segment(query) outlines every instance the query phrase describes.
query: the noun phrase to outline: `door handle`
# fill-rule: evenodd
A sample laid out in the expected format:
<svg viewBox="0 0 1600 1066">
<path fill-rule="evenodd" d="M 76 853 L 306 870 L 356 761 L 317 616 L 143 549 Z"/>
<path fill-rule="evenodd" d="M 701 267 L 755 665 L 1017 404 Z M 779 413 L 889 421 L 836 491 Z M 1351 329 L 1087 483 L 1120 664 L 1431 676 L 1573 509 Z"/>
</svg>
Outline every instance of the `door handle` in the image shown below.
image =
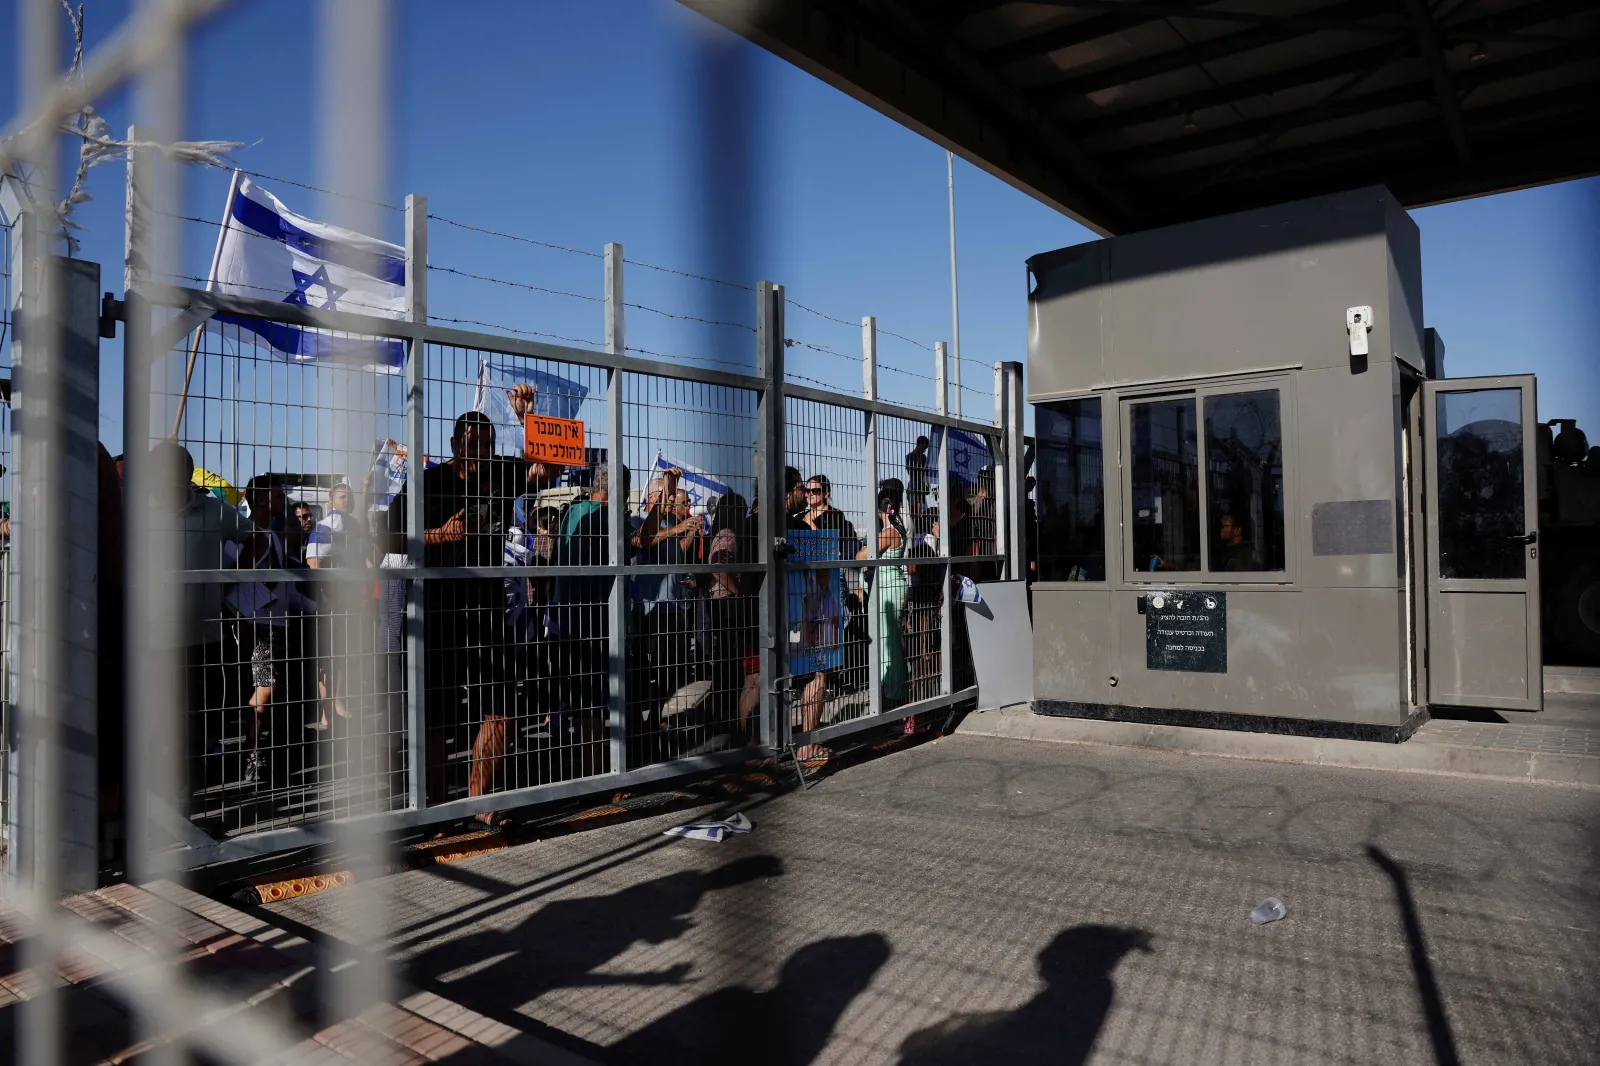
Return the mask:
<svg viewBox="0 0 1600 1066">
<path fill-rule="evenodd" d="M 1538 530 L 1528 532 L 1524 535 L 1510 535 L 1506 538 L 1520 543 L 1531 545 L 1537 543 L 1538 539 Z"/>
</svg>

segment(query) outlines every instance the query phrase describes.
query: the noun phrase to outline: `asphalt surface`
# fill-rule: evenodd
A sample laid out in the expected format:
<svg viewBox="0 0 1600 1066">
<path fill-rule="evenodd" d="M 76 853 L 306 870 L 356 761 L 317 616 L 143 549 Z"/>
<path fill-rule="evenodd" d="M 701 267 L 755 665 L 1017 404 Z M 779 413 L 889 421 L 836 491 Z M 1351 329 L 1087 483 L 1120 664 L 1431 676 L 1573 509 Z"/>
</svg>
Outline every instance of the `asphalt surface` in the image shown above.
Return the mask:
<svg viewBox="0 0 1600 1066">
<path fill-rule="evenodd" d="M 956 736 L 844 770 L 808 791 L 746 806 L 756 830 L 718 845 L 662 838 L 661 829 L 690 815 L 627 823 L 274 906 L 274 915 L 353 940 L 381 899 L 391 914 L 391 937 L 367 946 L 405 964 L 408 979 L 488 1015 L 546 1034 L 556 1030 L 597 1062 L 654 1064 L 1091 1063 L 1592 1063 L 1600 1060 L 1600 793 L 1567 788 Z M 1248 923 L 1250 907 L 1271 894 L 1285 900 L 1288 918 L 1259 928 Z"/>
</svg>

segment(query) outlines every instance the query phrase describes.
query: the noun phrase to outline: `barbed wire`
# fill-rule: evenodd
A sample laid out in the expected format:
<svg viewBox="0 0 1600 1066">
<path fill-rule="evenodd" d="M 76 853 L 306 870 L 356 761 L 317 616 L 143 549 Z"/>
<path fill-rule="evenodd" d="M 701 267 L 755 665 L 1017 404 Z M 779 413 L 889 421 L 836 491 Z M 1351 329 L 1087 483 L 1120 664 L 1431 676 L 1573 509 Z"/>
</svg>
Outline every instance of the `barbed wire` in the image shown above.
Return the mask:
<svg viewBox="0 0 1600 1066">
<path fill-rule="evenodd" d="M 838 386 L 827 383 L 818 379 L 792 372 L 786 368 L 785 373 L 786 380 L 793 380 L 810 383 L 830 391 L 839 391 Z"/>
<path fill-rule="evenodd" d="M 849 321 L 816 309 L 786 296 L 785 301 L 788 305 L 827 321 L 855 329 L 861 328 L 861 323 Z M 878 336 L 896 339 L 928 351 L 934 351 L 934 346 L 885 328 L 880 325 L 875 327 L 875 331 Z"/>
<path fill-rule="evenodd" d="M 601 253 L 570 247 L 473 225 L 430 213 L 427 217 L 431 220 L 438 221 L 462 229 L 494 236 L 505 239 L 592 258 L 604 258 Z"/>
<path fill-rule="evenodd" d="M 755 332 L 755 327 L 743 323 L 737 322 L 709 319 L 698 316 L 670 312 L 647 305 L 635 303 L 624 303 L 625 307 L 646 311 L 669 318 L 697 322 L 710 325 L 733 327 Z"/>
<path fill-rule="evenodd" d="M 923 374 L 907 370 L 887 364 L 879 363 L 879 370 L 886 371 L 921 380 L 931 383 L 936 383 L 936 379 L 931 375 Z"/>
<path fill-rule="evenodd" d="M 584 338 L 578 338 L 545 332 L 523 329 L 479 320 L 434 316 L 430 315 L 428 321 L 434 323 L 456 324 L 478 326 L 488 330 L 499 331 L 558 340 L 594 349 L 602 347 L 598 342 Z"/>
<path fill-rule="evenodd" d="M 626 264 L 645 268 L 744 291 L 756 291 L 754 286 L 733 282 L 637 260 L 623 259 Z"/>
<path fill-rule="evenodd" d="M 247 176 L 281 183 L 317 192 L 335 196 L 384 208 L 388 210 L 403 213 L 404 208 L 386 202 L 374 200 L 348 193 L 344 193 L 303 182 L 240 168 L 222 168 L 236 171 Z"/>
<path fill-rule="evenodd" d="M 784 342 L 785 348 L 800 347 L 816 351 L 859 365 L 861 361 L 860 357 L 850 355 L 840 352 L 825 345 L 793 338 L 785 338 Z"/>
<path fill-rule="evenodd" d="M 786 306 L 791 306 L 822 319 L 859 330 L 861 323 L 848 321 L 815 309 L 786 296 L 785 300 Z"/>
<path fill-rule="evenodd" d="M 707 356 L 667 353 L 659 352 L 629 345 L 625 347 L 625 351 L 632 352 L 663 360 L 687 360 L 711 363 L 731 367 L 746 373 L 753 373 L 749 365 L 744 363 L 738 363 Z"/>
<path fill-rule="evenodd" d="M 321 309 L 340 311 L 355 309 L 374 311 L 389 315 L 395 314 L 392 308 L 362 303 L 348 303 L 334 308 L 311 308 L 315 310 Z M 196 282 L 203 286 L 211 284 L 211 279 L 186 274 L 165 272 L 152 276 L 152 280 L 179 280 Z M 228 289 L 248 289 L 270 293 L 278 297 L 282 297 L 282 289 L 256 285 L 235 281 L 228 281 L 226 285 Z"/>
<path fill-rule="evenodd" d="M 553 295 L 569 297 L 602 304 L 605 300 L 601 297 L 548 288 L 532 284 L 482 275 L 449 267 L 437 265 L 430 262 L 428 266 L 429 270 L 436 271 L 481 281 Z"/>
</svg>

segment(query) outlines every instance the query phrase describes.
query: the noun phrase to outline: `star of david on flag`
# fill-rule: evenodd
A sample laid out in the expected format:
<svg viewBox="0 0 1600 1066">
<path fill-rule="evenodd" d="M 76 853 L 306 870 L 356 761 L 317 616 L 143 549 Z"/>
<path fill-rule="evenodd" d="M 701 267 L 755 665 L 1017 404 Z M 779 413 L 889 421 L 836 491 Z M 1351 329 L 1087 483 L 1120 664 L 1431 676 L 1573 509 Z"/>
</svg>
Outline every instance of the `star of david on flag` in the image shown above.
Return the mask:
<svg viewBox="0 0 1600 1066">
<path fill-rule="evenodd" d="M 397 319 L 406 316 L 405 250 L 397 245 L 299 215 L 237 171 L 233 178 L 207 290 L 323 310 L 341 310 Z M 295 361 L 352 363 L 392 374 L 404 363 L 404 342 L 394 338 L 358 337 L 247 316 L 217 314 L 211 322 L 236 325 L 255 333 L 279 356 Z"/>
</svg>

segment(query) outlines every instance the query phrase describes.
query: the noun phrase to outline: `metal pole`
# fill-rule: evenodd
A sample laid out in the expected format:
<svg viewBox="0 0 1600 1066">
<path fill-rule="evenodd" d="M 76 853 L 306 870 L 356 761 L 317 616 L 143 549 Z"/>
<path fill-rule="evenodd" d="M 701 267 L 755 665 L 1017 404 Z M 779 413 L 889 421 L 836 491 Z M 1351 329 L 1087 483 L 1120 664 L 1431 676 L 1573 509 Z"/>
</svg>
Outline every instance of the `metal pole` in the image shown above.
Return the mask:
<svg viewBox="0 0 1600 1066">
<path fill-rule="evenodd" d="M 945 425 L 941 427 L 938 460 L 938 484 L 939 520 L 938 554 L 943 557 L 940 626 L 941 653 L 940 666 L 940 693 L 945 696 L 953 692 L 953 674 L 951 656 L 953 644 L 953 565 L 950 561 L 953 551 L 952 509 L 953 489 L 949 466 L 950 427 Z M 936 342 L 935 350 L 936 414 L 947 416 L 947 401 L 946 374 L 949 359 L 945 342 Z"/>
<path fill-rule="evenodd" d="M 427 793 L 425 595 L 424 583 L 418 578 L 407 583 L 406 678 L 408 806 L 419 811 L 428 805 Z M 407 450 L 406 545 L 408 565 L 415 567 L 425 566 L 425 505 L 422 476 L 425 466 L 425 372 L 426 344 L 417 340 L 408 340 L 406 358 L 406 398 L 405 417 Z M 410 322 L 427 322 L 427 197 L 408 193 L 405 199 L 407 315 Z"/>
<path fill-rule="evenodd" d="M 607 394 L 607 434 L 608 496 L 607 506 L 608 558 L 615 574 L 609 592 L 607 618 L 608 730 L 612 773 L 620 773 L 628 769 L 627 650 L 629 611 L 627 580 L 623 575 L 627 556 L 627 487 L 624 480 L 624 372 L 614 368 L 608 371 Z M 623 246 L 617 242 L 605 244 L 605 340 L 607 353 L 619 356 L 625 353 L 624 263 Z M 583 634 L 583 639 L 593 639 L 593 635 Z"/>
<path fill-rule="evenodd" d="M 953 167 L 953 152 L 947 150 L 947 168 L 949 215 L 950 267 L 951 284 L 953 377 L 954 391 L 954 415 L 959 418 L 962 414 L 961 381 L 961 359 L 957 270 L 957 248 Z"/>
<path fill-rule="evenodd" d="M 868 659 L 869 714 L 882 713 L 881 674 L 880 659 L 884 653 L 880 629 L 880 613 L 876 605 L 882 594 L 881 570 L 868 569 L 865 573 L 870 576 L 870 592 L 863 601 L 867 616 L 870 652 Z M 863 396 L 870 401 L 877 399 L 876 319 L 872 315 L 862 318 L 863 374 Z M 865 473 L 869 497 L 873 498 L 874 520 L 879 479 L 876 415 L 868 410 L 865 414 Z M 868 561 L 879 558 L 877 532 L 875 527 L 866 531 L 865 542 Z"/>
<path fill-rule="evenodd" d="M 30 257 L 25 275 L 29 287 L 22 341 L 13 347 L 17 387 L 13 395 L 19 481 L 16 552 L 21 674 L 21 788 L 9 858 L 13 871 L 61 894 L 91 890 L 98 884 L 99 835 L 97 702 L 98 432 L 99 263 L 48 255 L 49 238 L 36 214 L 25 215 Z"/>
<path fill-rule="evenodd" d="M 767 567 L 760 594 L 761 630 L 760 684 L 761 698 L 761 740 L 764 747 L 780 750 L 788 745 L 790 729 L 787 701 L 777 699 L 773 688 L 786 673 L 787 630 L 786 617 L 787 584 L 778 547 L 785 529 L 785 461 L 783 288 L 762 280 L 757 287 L 757 340 L 758 374 L 765 380 L 758 405 L 758 530 L 760 559 Z"/>
<path fill-rule="evenodd" d="M 993 421 L 997 429 L 996 440 L 997 446 L 993 461 L 993 488 L 995 495 L 995 533 L 992 551 L 1006 556 L 998 575 L 1002 579 L 1012 578 L 1011 559 L 1008 549 L 1009 528 L 1008 503 L 1012 492 L 1007 484 L 1007 460 L 1010 453 L 1005 432 L 1004 374 L 1002 364 L 997 361 L 993 366 Z"/>
<path fill-rule="evenodd" d="M 170 527 L 172 518 L 154 516 L 152 501 L 161 491 L 149 461 L 152 429 L 151 392 L 152 367 L 162 354 L 152 350 L 152 312 L 137 288 L 171 262 L 171 248 L 157 204 L 173 200 L 163 181 L 172 177 L 172 167 L 150 148 L 129 150 L 125 213 L 124 473 L 125 597 L 128 723 L 128 863 L 130 880 L 147 881 L 173 875 L 176 865 L 167 857 L 161 820 L 165 814 L 183 810 L 177 794 L 184 777 L 179 751 L 187 722 L 181 659 L 184 637 L 179 620 L 183 594 L 172 582 L 151 576 L 173 574 L 183 565 L 175 538 L 153 534 L 153 526 Z M 128 130 L 128 140 L 145 144 L 157 138 L 158 130 L 135 125 Z"/>
<path fill-rule="evenodd" d="M 1003 480 L 1009 489 L 1004 501 L 1007 537 L 1008 576 L 1014 580 L 1032 580 L 1027 568 L 1026 485 L 1026 472 L 1024 464 L 1024 422 L 1023 363 L 1013 361 L 997 365 L 1003 377 L 1003 431 L 1005 435 L 1004 451 L 1007 469 Z"/>
<path fill-rule="evenodd" d="M 23 215 L 22 300 L 13 399 L 17 493 L 14 505 L 12 562 L 19 580 L 13 585 L 18 618 L 15 762 L 21 776 L 12 811 L 17 823 L 10 839 L 9 865 L 24 887 L 35 913 L 46 912 L 63 893 L 61 853 L 54 847 L 62 822 L 58 793 L 64 781 L 59 728 L 64 707 L 63 600 L 54 592 L 65 573 L 64 560 L 53 538 L 63 529 L 64 511 L 59 416 L 60 272 L 48 249 L 49 236 L 36 211 Z M 64 1044 L 62 997 L 53 979 L 64 947 L 58 921 L 45 920 L 20 944 L 19 961 L 35 975 L 38 994 L 22 1002 L 16 1038 L 20 1062 L 58 1063 Z M 34 49 L 54 44 L 55 34 L 39 24 L 47 18 L 37 1 L 24 10 L 24 31 Z M 41 96 L 56 64 L 54 58 L 32 63 L 24 87 Z M 48 158 L 39 160 L 44 197 L 54 196 L 53 166 Z M 52 138 L 44 154 L 56 147 Z"/>
</svg>

